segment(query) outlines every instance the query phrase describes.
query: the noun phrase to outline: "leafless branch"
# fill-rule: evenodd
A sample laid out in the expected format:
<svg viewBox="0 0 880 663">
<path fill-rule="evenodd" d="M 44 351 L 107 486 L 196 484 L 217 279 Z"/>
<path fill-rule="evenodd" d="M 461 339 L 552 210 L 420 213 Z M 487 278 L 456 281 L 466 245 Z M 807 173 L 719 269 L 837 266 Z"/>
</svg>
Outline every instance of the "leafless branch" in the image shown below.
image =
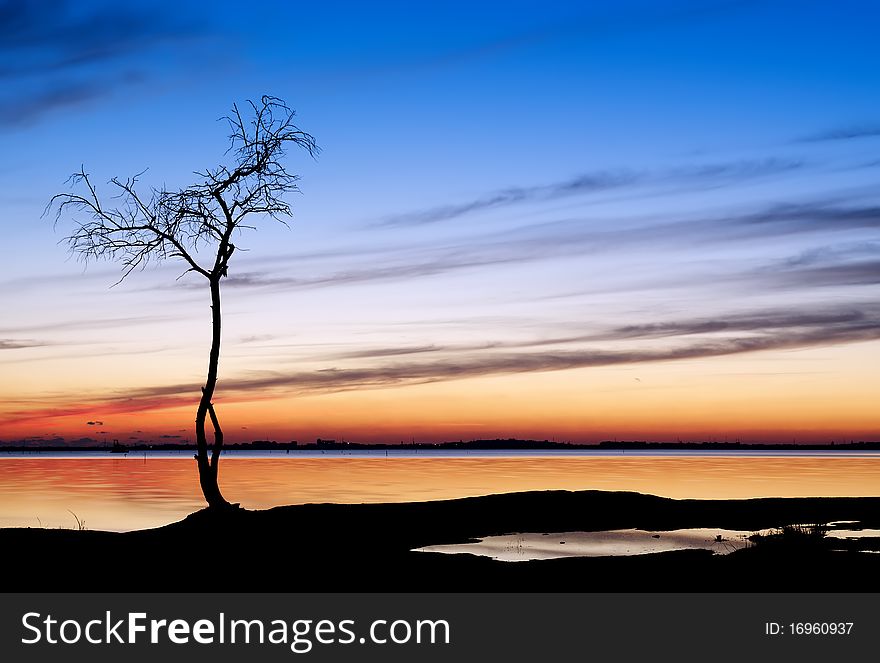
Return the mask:
<svg viewBox="0 0 880 663">
<path fill-rule="evenodd" d="M 54 209 L 56 224 L 67 215 L 74 223 L 74 231 L 64 238 L 71 252 L 87 261 L 105 259 L 120 262 L 124 268 L 120 282 L 136 269 L 141 269 L 152 261 L 176 258 L 188 265 L 184 273 L 195 272 L 209 279 L 218 279 L 228 274 L 228 263 L 235 249 L 235 232 L 256 227 L 243 221 L 249 217 L 270 217 L 284 223 L 293 214 L 285 194 L 298 192 L 298 176 L 287 171 L 283 163 L 287 147 L 292 144 L 303 148 L 314 158 L 319 151 L 314 138 L 293 124 L 295 112 L 277 97 L 263 96 L 259 104 L 248 102 L 252 113 L 247 120 L 236 105 L 225 119 L 230 127 L 230 148 L 226 151 L 232 162 L 198 173 L 202 181 L 174 192 L 163 188 L 151 188 L 145 197 L 137 190 L 143 172 L 126 179 L 111 178 L 113 206 L 104 205 L 88 173 L 82 168 L 69 179 L 73 188 L 80 188 L 82 192 L 56 194 L 51 200 L 46 210 Z M 199 263 L 198 256 L 204 249 L 210 249 L 214 257 L 209 264 Z"/>
</svg>

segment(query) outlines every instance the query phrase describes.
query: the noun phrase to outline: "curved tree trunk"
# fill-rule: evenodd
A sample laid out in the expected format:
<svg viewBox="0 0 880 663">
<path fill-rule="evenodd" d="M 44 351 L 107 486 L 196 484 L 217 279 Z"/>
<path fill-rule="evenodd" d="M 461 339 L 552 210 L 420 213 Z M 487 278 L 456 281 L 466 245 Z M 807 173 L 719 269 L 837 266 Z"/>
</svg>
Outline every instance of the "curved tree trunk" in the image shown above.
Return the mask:
<svg viewBox="0 0 880 663">
<path fill-rule="evenodd" d="M 216 387 L 221 339 L 221 311 L 219 275 L 210 277 L 212 321 L 212 339 L 206 384 L 203 388 L 196 416 L 197 463 L 201 488 L 208 505 L 213 508 L 226 507 L 230 505 L 221 494 L 218 483 L 218 468 L 223 442 L 223 434 L 211 401 Z M 205 428 L 208 415 L 210 416 L 214 432 L 214 441 L 209 460 L 208 445 Z"/>
</svg>

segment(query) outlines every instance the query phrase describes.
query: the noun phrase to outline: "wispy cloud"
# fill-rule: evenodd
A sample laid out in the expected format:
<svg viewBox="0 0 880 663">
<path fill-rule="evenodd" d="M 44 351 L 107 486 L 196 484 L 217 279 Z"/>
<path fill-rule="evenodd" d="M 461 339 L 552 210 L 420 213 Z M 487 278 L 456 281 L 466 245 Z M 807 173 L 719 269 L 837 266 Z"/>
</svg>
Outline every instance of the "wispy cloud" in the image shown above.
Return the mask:
<svg viewBox="0 0 880 663">
<path fill-rule="evenodd" d="M 300 394 L 327 393 L 456 380 L 483 376 L 556 371 L 594 367 L 688 360 L 773 350 L 795 349 L 880 339 L 880 308 L 873 303 L 861 306 L 831 307 L 815 310 L 778 310 L 747 312 L 710 319 L 694 319 L 622 326 L 578 336 L 551 338 L 529 342 L 445 347 L 423 346 L 379 349 L 348 354 L 349 359 L 380 359 L 374 365 L 333 367 L 311 371 L 264 371 L 247 377 L 229 378 L 221 381 L 218 399 L 228 402 L 253 401 Z M 112 413 L 133 412 L 192 405 L 199 388 L 199 384 L 189 383 L 140 388 L 123 394 L 102 398 L 91 404 L 60 405 L 51 409 L 21 411 L 12 415 L 27 418 L 80 415 L 99 416 L 105 420 Z M 548 346 L 579 343 L 596 340 L 647 341 L 660 338 L 667 339 L 661 347 L 646 346 L 611 350 L 586 347 L 544 349 Z M 438 355 L 433 360 L 405 361 L 389 358 L 407 355 Z"/>
<path fill-rule="evenodd" d="M 416 258 L 412 263 L 400 262 L 383 266 L 368 266 L 306 277 L 275 276 L 264 272 L 252 272 L 231 276 L 223 282 L 223 287 L 238 288 L 301 289 L 349 285 L 374 282 L 407 280 L 413 278 L 437 275 L 470 267 L 480 267 L 501 262 L 507 262 L 516 258 L 501 258 L 482 260 L 475 256 L 456 256 L 443 252 L 443 256 Z"/>
<path fill-rule="evenodd" d="M 551 346 L 562 346 L 602 341 L 622 341 L 707 335 L 722 333 L 727 335 L 747 332 L 772 333 L 792 329 L 800 332 L 828 329 L 833 337 L 841 328 L 850 332 L 880 329 L 880 307 L 870 303 L 859 305 L 832 307 L 819 310 L 779 309 L 727 314 L 719 318 L 699 318 L 655 323 L 633 324 L 579 334 L 547 337 L 523 341 L 490 341 L 474 344 L 430 345 L 373 348 L 331 355 L 326 359 L 364 359 L 432 353 L 441 354 L 458 354 L 491 350 L 530 349 Z"/>
<path fill-rule="evenodd" d="M 812 248 L 803 251 L 786 259 L 783 264 L 788 268 L 812 266 L 810 265 L 839 263 L 847 260 L 860 259 L 880 255 L 880 242 L 863 241 L 859 242 L 848 242 L 830 246 L 826 245 Z"/>
<path fill-rule="evenodd" d="M 819 201 L 796 204 L 782 204 L 773 206 L 766 210 L 756 213 L 739 217 L 737 221 L 742 225 L 757 224 L 791 225 L 793 231 L 814 230 L 831 230 L 843 228 L 880 228 L 880 206 L 871 205 L 863 206 L 842 206 Z"/>
<path fill-rule="evenodd" d="M 387 347 L 370 349 L 334 354 L 331 358 L 338 359 L 352 359 L 375 358 L 439 352 L 448 351 L 450 348 L 446 346 L 434 345 L 423 345 L 421 346 Z M 464 346 L 468 349 L 473 349 L 474 346 Z"/>
<path fill-rule="evenodd" d="M 494 231 L 463 240 L 444 240 L 418 245 L 397 245 L 370 252 L 368 263 L 336 271 L 320 272 L 320 265 L 304 277 L 256 271 L 233 274 L 224 281 L 224 287 L 292 290 L 408 280 L 466 270 L 593 254 L 613 252 L 648 246 L 657 253 L 659 266 L 664 246 L 672 248 L 683 244 L 744 242 L 823 232 L 827 233 L 880 228 L 880 206 L 842 206 L 823 201 L 806 203 L 773 205 L 759 211 L 721 216 L 716 215 L 664 222 L 635 222 L 624 219 L 619 223 L 606 219 L 576 218 L 532 224 L 502 231 Z M 357 250 L 353 250 L 346 256 L 355 262 L 364 258 Z M 801 254 L 800 260 L 810 259 L 806 254 Z M 863 246 L 874 246 L 870 241 Z M 199 283 L 187 287 L 200 287 Z"/>
<path fill-rule="evenodd" d="M 0 334 L 9 335 L 21 333 L 59 331 L 111 329 L 166 322 L 179 319 L 169 315 L 153 315 L 149 316 L 135 316 L 111 318 L 101 318 L 72 320 L 64 322 L 50 322 L 0 328 Z"/>
<path fill-rule="evenodd" d="M 502 374 L 555 371 L 582 368 L 714 357 L 770 350 L 790 349 L 880 339 L 880 325 L 876 318 L 870 321 L 862 320 L 825 326 L 788 327 L 783 331 L 704 340 L 672 348 L 611 351 L 584 349 L 578 350 L 505 353 L 491 352 L 476 353 L 430 362 L 397 362 L 368 367 L 342 368 L 286 374 L 278 373 L 242 380 L 234 379 L 224 382 L 223 388 L 230 391 L 232 399 L 248 398 L 248 393 L 279 389 L 287 393 L 334 392 L 355 389 L 388 387 Z"/>
<path fill-rule="evenodd" d="M 797 141 L 806 143 L 815 142 L 840 141 L 847 141 L 859 139 L 880 137 L 880 124 L 868 124 L 864 125 L 855 125 L 822 131 L 802 137 Z"/>
<path fill-rule="evenodd" d="M 865 303 L 860 307 L 847 306 L 815 311 L 787 310 L 760 311 L 726 315 L 715 319 L 703 319 L 631 325 L 616 328 L 603 337 L 613 339 L 686 336 L 724 332 L 729 333 L 756 332 L 766 333 L 796 329 L 805 338 L 819 338 L 824 331 L 831 340 L 841 335 L 847 339 L 849 332 L 860 332 L 873 330 L 880 334 L 880 307 Z"/>
<path fill-rule="evenodd" d="M 467 201 L 386 217 L 369 225 L 369 227 L 389 227 L 420 226 L 455 219 L 472 213 L 527 203 L 546 202 L 568 197 L 591 194 L 629 186 L 672 185 L 679 186 L 720 186 L 792 171 L 803 167 L 803 161 L 773 158 L 758 160 L 747 160 L 672 168 L 654 172 L 623 170 L 583 174 L 569 179 L 545 185 L 519 186 L 494 191 Z"/>
<path fill-rule="evenodd" d="M 839 286 L 863 286 L 880 284 L 880 260 L 870 260 L 855 262 L 846 262 L 784 270 L 780 270 L 774 273 L 770 272 L 763 272 L 759 275 L 762 279 L 770 275 L 771 281 L 776 286 L 800 288 L 834 287 Z"/>
<path fill-rule="evenodd" d="M 144 66 L 132 58 L 136 55 L 152 51 L 162 44 L 186 39 L 199 32 L 193 23 L 182 18 L 182 12 L 136 9 L 128 5 L 108 2 L 84 4 L 63 0 L 50 0 L 38 3 L 9 0 L 0 3 L 0 79 L 4 88 L 0 96 L 0 125 L 12 126 L 30 123 L 53 111 L 71 107 L 107 94 L 119 84 L 140 81 L 144 75 Z"/>
<path fill-rule="evenodd" d="M 249 400 L 249 395 L 270 390 L 280 390 L 287 394 L 345 391 L 355 389 L 389 387 L 503 374 L 556 371 L 582 368 L 713 357 L 769 350 L 788 349 L 880 339 L 880 326 L 875 324 L 840 328 L 832 330 L 810 330 L 801 332 L 722 339 L 696 343 L 677 348 L 656 350 L 610 351 L 590 350 L 476 355 L 433 362 L 406 362 L 363 368 L 335 368 L 311 372 L 276 374 L 242 380 L 231 379 L 224 382 L 223 387 L 231 400 Z"/>
<path fill-rule="evenodd" d="M 79 348 L 76 352 L 68 352 L 48 354 L 37 357 L 8 358 L 4 356 L 2 361 L 3 365 L 16 364 L 33 364 L 39 362 L 56 362 L 60 360 L 72 359 L 83 362 L 98 358 L 104 358 L 113 356 L 128 357 L 139 355 L 156 354 L 167 351 L 168 347 L 126 347 L 122 348 L 114 347 L 109 347 L 104 343 L 93 343 L 89 344 L 84 343 L 75 345 L 92 346 L 84 350 Z M 72 345 L 65 343 L 57 343 L 53 344 L 47 344 L 43 347 L 54 347 Z"/>
<path fill-rule="evenodd" d="M 46 114 L 98 98 L 107 93 L 106 87 L 87 82 L 67 84 L 51 89 L 37 91 L 29 95 L 24 95 L 17 99 L 5 99 L 0 96 L 0 126 L 4 125 L 10 127 L 29 124 Z"/>
<path fill-rule="evenodd" d="M 154 397 L 138 394 L 130 397 L 118 398 L 106 398 L 87 403 L 68 403 L 62 402 L 52 407 L 39 407 L 30 409 L 13 411 L 5 413 L 4 420 L 18 424 L 32 421 L 40 422 L 55 418 L 100 416 L 105 420 L 110 419 L 113 415 L 161 410 L 192 405 L 196 397 L 192 395 L 184 395 L 169 397 Z M 179 388 L 177 393 L 186 394 L 185 390 Z M 40 403 L 45 403 L 45 399 L 40 399 Z"/>
<path fill-rule="evenodd" d="M 632 172 L 621 171 L 617 173 L 603 172 L 581 175 L 568 180 L 547 185 L 523 187 L 512 187 L 492 192 L 471 200 L 387 217 L 371 225 L 371 227 L 391 227 L 424 225 L 454 219 L 471 213 L 536 201 L 547 201 L 569 196 L 580 195 L 604 191 L 636 183 L 643 179 L 642 175 Z"/>
<path fill-rule="evenodd" d="M 42 347 L 49 344 L 42 342 L 30 340 L 8 339 L 0 339 L 0 350 L 12 350 L 36 347 Z"/>
<path fill-rule="evenodd" d="M 0 48 L 9 56 L 0 68 L 0 77 L 13 78 L 32 73 L 43 73 L 79 67 L 85 64 L 117 58 L 121 55 L 141 50 L 163 40 L 191 32 L 191 27 L 180 24 L 176 16 L 161 11 L 147 12 L 113 3 L 91 3 L 87 8 L 66 0 L 48 0 L 39 4 L 10 0 L 0 4 Z"/>
<path fill-rule="evenodd" d="M 236 339 L 237 343 L 242 344 L 260 343 L 273 340 L 277 337 L 271 334 L 258 334 L 256 335 L 248 335 L 242 336 Z"/>
</svg>

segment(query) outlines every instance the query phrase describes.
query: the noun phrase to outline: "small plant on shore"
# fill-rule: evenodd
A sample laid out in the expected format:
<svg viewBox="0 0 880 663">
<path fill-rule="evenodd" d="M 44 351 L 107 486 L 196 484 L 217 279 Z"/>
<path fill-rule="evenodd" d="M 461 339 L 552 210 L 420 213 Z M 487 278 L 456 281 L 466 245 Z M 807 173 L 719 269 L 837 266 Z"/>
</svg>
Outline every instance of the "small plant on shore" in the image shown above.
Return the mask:
<svg viewBox="0 0 880 663">
<path fill-rule="evenodd" d="M 744 535 L 737 536 L 735 540 L 731 540 L 720 534 L 715 536 L 712 542 L 717 551 L 718 546 L 724 551 L 720 554 L 729 554 L 743 549 L 752 547 L 755 544 L 751 541 L 751 537 L 747 537 Z"/>
<path fill-rule="evenodd" d="M 758 546 L 774 545 L 779 546 L 815 549 L 827 545 L 827 533 L 829 529 L 827 524 L 821 523 L 815 524 L 787 524 L 771 530 L 767 533 L 755 533 L 749 537 L 749 541 Z"/>
<path fill-rule="evenodd" d="M 72 510 L 68 510 L 73 516 L 77 524 L 77 531 L 85 531 L 86 529 L 85 519 L 80 519 Z"/>
</svg>

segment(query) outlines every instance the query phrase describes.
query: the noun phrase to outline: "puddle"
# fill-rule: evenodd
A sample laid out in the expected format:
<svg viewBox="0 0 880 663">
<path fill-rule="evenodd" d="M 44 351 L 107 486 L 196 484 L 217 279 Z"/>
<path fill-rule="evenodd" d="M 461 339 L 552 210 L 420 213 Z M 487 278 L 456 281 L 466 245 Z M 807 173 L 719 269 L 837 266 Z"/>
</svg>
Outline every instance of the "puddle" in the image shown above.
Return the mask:
<svg viewBox="0 0 880 663">
<path fill-rule="evenodd" d="M 880 529 L 865 528 L 859 527 L 861 521 L 836 521 L 828 524 L 827 536 L 831 538 L 859 539 L 864 538 L 880 538 Z"/>
<path fill-rule="evenodd" d="M 613 530 L 593 532 L 537 533 L 524 533 L 485 537 L 473 543 L 428 546 L 416 549 L 420 552 L 467 553 L 490 557 L 497 560 L 510 562 L 571 557 L 590 557 L 635 555 L 694 549 L 707 549 L 719 554 L 726 554 L 749 545 L 747 538 L 752 532 L 705 528 L 696 528 L 657 532 L 634 529 Z"/>
<path fill-rule="evenodd" d="M 539 533 L 521 533 L 486 537 L 472 543 L 435 545 L 418 548 L 415 552 L 433 552 L 450 554 L 467 553 L 510 562 L 577 557 L 628 556 L 697 549 L 709 550 L 717 554 L 727 554 L 751 545 L 747 538 L 755 534 L 769 535 L 776 530 L 744 531 L 707 528 L 694 528 L 666 531 L 652 531 L 628 529 L 588 532 Z M 832 522 L 826 536 L 841 539 L 880 537 L 880 529 L 844 529 L 859 523 Z"/>
</svg>

